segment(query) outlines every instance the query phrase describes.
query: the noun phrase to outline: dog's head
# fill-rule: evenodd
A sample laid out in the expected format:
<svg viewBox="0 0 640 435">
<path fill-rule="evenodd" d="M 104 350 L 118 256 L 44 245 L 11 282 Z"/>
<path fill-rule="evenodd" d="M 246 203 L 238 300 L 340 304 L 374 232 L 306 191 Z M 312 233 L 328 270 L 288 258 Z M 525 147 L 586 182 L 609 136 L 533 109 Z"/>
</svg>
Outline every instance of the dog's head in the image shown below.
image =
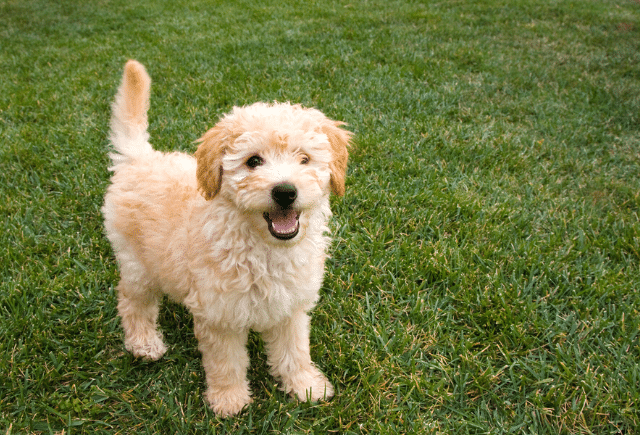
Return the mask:
<svg viewBox="0 0 640 435">
<path fill-rule="evenodd" d="M 301 231 L 301 221 L 308 222 L 307 214 L 327 200 L 331 191 L 338 196 L 344 195 L 349 143 L 351 133 L 341 128 L 342 123 L 328 119 L 319 111 L 285 103 L 266 104 L 258 103 L 242 108 L 237 107 L 199 140 L 200 144 L 196 152 L 198 184 L 205 199 L 210 200 L 219 195 L 232 202 L 237 208 L 250 215 L 276 240 L 295 240 Z"/>
</svg>

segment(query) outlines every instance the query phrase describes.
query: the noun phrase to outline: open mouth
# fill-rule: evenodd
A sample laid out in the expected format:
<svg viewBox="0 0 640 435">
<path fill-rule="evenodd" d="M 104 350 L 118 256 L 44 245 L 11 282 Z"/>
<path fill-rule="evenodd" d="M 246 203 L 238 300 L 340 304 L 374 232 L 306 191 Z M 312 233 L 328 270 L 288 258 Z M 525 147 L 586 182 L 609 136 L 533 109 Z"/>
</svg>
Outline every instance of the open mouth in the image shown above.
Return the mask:
<svg viewBox="0 0 640 435">
<path fill-rule="evenodd" d="M 299 228 L 299 220 L 300 214 L 292 208 L 285 208 L 263 213 L 263 216 L 267 222 L 269 230 L 273 237 L 282 240 L 288 240 L 293 238 L 298 234 Z"/>
</svg>

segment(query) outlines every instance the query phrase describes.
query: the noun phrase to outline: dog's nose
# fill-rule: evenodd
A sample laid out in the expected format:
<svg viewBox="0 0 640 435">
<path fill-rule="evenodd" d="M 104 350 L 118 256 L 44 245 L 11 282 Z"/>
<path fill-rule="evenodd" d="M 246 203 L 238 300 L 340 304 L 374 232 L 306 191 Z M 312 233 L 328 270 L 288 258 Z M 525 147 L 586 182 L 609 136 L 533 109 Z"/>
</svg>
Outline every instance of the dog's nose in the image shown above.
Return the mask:
<svg viewBox="0 0 640 435">
<path fill-rule="evenodd" d="M 271 195 L 273 199 L 279 206 L 284 208 L 289 206 L 296 200 L 297 196 L 297 190 L 295 186 L 290 183 L 284 182 L 276 185 L 272 190 Z"/>
</svg>

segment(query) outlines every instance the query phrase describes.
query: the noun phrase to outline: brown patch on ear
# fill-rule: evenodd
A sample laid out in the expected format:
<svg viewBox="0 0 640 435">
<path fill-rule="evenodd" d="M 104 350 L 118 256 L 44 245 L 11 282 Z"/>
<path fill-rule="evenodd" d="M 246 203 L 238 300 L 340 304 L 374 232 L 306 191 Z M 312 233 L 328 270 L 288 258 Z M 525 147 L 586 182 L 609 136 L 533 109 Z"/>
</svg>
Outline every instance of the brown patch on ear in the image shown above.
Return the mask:
<svg viewBox="0 0 640 435">
<path fill-rule="evenodd" d="M 352 133 L 339 127 L 346 123 L 328 120 L 321 128 L 322 132 L 327 136 L 331 147 L 332 159 L 329 165 L 331 172 L 331 187 L 334 194 L 338 196 L 343 196 L 345 192 L 345 182 L 348 158 L 348 150 Z"/>
<path fill-rule="evenodd" d="M 219 193 L 222 179 L 222 160 L 225 150 L 226 129 L 218 124 L 206 132 L 198 141 L 200 144 L 195 154 L 197 162 L 197 168 L 196 175 L 199 187 L 203 195 L 206 200 L 211 200 Z"/>
</svg>

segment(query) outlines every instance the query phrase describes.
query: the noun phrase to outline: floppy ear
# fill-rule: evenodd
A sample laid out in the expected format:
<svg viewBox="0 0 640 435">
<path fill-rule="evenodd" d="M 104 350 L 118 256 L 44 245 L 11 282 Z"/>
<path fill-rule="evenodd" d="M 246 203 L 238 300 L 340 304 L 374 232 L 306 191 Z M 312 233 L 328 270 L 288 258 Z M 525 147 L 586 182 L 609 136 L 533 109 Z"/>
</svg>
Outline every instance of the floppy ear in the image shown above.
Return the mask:
<svg viewBox="0 0 640 435">
<path fill-rule="evenodd" d="M 327 120 L 321 128 L 322 132 L 326 135 L 329 141 L 331 150 L 332 158 L 329 167 L 331 171 L 331 177 L 330 182 L 333 193 L 339 196 L 343 196 L 345 192 L 345 180 L 347 168 L 348 156 L 348 149 L 352 135 L 352 133 L 341 128 L 345 123 L 337 121 Z"/>
<path fill-rule="evenodd" d="M 196 175 L 199 187 L 203 195 L 206 200 L 211 200 L 219 193 L 221 185 L 223 168 L 222 167 L 222 159 L 225 152 L 225 142 L 226 136 L 224 128 L 218 124 L 206 132 L 198 141 L 200 144 L 195 154 L 197 162 L 197 168 Z"/>
</svg>

